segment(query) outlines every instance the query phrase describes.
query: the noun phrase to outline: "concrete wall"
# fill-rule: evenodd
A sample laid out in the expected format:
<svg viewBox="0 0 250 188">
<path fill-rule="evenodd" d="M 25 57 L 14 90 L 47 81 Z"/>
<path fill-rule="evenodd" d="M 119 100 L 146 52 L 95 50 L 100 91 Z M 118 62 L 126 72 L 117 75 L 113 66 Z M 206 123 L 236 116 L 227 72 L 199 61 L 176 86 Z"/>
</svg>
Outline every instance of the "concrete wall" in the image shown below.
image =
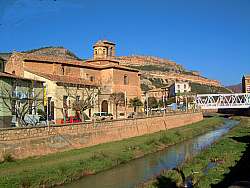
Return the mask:
<svg viewBox="0 0 250 188">
<path fill-rule="evenodd" d="M 23 158 L 31 156 L 43 155 L 72 149 L 81 148 L 107 142 L 109 142 L 156 132 L 182 126 L 203 120 L 202 113 L 183 113 L 179 114 L 165 116 L 136 119 L 132 119 L 109 121 L 93 124 L 92 123 L 86 124 L 79 124 L 48 127 L 17 128 L 13 129 L 0 129 L 0 159 L 4 153 L 11 153 L 16 158 Z"/>
</svg>

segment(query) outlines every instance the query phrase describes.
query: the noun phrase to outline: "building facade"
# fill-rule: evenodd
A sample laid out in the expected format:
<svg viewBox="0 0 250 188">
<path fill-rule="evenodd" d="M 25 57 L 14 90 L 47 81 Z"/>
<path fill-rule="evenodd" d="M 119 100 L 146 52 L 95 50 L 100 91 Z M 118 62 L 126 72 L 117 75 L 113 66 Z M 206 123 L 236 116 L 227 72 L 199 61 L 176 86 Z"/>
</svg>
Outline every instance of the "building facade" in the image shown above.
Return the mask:
<svg viewBox="0 0 250 188">
<path fill-rule="evenodd" d="M 172 84 L 169 88 L 169 97 L 173 97 L 187 93 L 191 92 L 191 87 L 189 83 L 190 82 L 184 82 L 178 81 L 180 82 L 176 82 Z"/>
<path fill-rule="evenodd" d="M 4 72 L 0 72 L 0 128 L 3 128 L 13 126 L 24 126 L 24 124 L 19 124 L 22 122 L 18 122 L 18 118 L 23 118 L 25 122 L 25 125 L 38 123 L 39 119 L 35 119 L 34 115 L 38 115 L 39 111 L 44 111 L 43 96 L 43 82 L 35 80 L 27 79 L 18 77 Z"/>
<path fill-rule="evenodd" d="M 245 93 L 250 93 L 250 75 L 246 75 L 242 77 L 242 92 Z"/>
<path fill-rule="evenodd" d="M 0 57 L 0 72 L 4 72 L 5 64 L 6 63 L 5 59 L 4 59 Z"/>
<path fill-rule="evenodd" d="M 90 117 L 96 112 L 105 112 L 114 114 L 114 104 L 109 100 L 110 94 L 120 92 L 126 93 L 127 101 L 132 98 L 136 97 L 141 98 L 140 79 L 140 74 L 138 70 L 133 69 L 119 65 L 119 62 L 111 59 L 115 54 L 115 44 L 106 40 L 104 41 L 98 41 L 93 47 L 93 58 L 85 61 L 68 59 L 50 55 L 36 55 L 21 53 L 13 53 L 6 64 L 5 71 L 11 74 L 22 77 L 32 79 L 37 79 L 45 82 L 47 86 L 47 100 L 51 102 L 54 106 L 54 118 L 55 122 L 59 122 L 62 118 L 62 113 L 56 109 L 57 98 L 62 98 L 66 94 L 63 92 L 57 92 L 62 84 L 70 84 L 75 87 L 79 86 L 89 88 L 95 88 L 99 90 L 98 99 L 94 108 L 89 112 L 85 113 Z M 124 112 L 124 107 L 119 107 L 118 113 Z M 134 109 L 127 107 L 126 111 L 131 111 Z"/>
</svg>

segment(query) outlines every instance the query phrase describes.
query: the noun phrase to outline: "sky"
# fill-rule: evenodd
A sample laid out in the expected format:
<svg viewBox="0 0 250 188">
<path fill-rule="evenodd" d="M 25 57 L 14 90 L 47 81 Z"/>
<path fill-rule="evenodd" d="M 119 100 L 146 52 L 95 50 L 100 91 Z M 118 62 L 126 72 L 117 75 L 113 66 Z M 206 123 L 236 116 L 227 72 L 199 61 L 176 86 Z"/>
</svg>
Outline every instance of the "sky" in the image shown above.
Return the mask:
<svg viewBox="0 0 250 188">
<path fill-rule="evenodd" d="M 123 55 L 149 55 L 156 56 L 173 60 L 182 65 L 189 70 L 198 70 L 205 76 L 211 79 L 217 79 L 224 85 L 230 85 L 240 83 L 243 74 L 250 74 L 250 0 L 6 0 L 5 0 L 0 0 L 0 52 L 23 51 L 46 46 L 62 46 L 72 51 L 78 56 L 82 58 L 92 58 L 92 46 L 97 40 L 106 39 L 116 43 L 116 53 L 118 56 Z"/>
</svg>

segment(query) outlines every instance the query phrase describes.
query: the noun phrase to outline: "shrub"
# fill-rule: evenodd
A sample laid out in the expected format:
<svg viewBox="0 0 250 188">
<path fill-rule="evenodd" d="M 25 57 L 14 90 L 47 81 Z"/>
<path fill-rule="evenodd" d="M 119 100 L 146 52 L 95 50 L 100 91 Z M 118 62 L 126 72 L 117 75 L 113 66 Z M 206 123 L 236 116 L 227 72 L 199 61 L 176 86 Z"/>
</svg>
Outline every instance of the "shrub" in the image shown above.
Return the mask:
<svg viewBox="0 0 250 188">
<path fill-rule="evenodd" d="M 11 153 L 4 153 L 3 158 L 3 162 L 13 162 L 14 160 L 14 158 Z"/>
</svg>

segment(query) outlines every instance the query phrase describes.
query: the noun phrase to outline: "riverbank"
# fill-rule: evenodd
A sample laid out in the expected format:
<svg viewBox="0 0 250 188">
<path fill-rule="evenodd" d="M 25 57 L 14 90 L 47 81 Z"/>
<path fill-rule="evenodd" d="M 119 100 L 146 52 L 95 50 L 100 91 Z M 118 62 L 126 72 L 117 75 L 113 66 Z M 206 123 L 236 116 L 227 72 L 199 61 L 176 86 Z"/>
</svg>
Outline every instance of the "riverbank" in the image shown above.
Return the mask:
<svg viewBox="0 0 250 188">
<path fill-rule="evenodd" d="M 178 169 L 165 171 L 159 176 L 153 180 L 149 181 L 140 187 L 154 188 L 164 186 L 173 187 L 177 187 L 183 184 L 183 177 L 190 180 L 189 183 L 192 181 L 195 185 L 195 187 L 204 188 L 212 187 L 213 188 L 227 187 L 233 184 L 238 185 L 243 182 L 250 181 L 249 173 L 250 169 L 249 161 L 250 157 L 250 150 L 249 146 L 250 142 L 250 118 L 240 118 L 240 124 L 234 128 L 227 134 L 206 150 L 205 150 L 189 161 L 185 163 Z M 182 171 L 184 173 L 181 175 Z"/>
<path fill-rule="evenodd" d="M 71 182 L 87 175 L 96 173 L 116 166 L 134 159 L 163 149 L 167 147 L 211 130 L 223 124 L 223 119 L 218 117 L 211 118 L 208 118 L 198 123 L 182 127 L 147 135 L 110 143 L 102 144 L 92 147 L 58 153 L 40 157 L 36 157 L 10 162 L 5 162 L 0 165 L 0 187 L 27 187 L 31 186 L 33 187 L 57 185 Z"/>
</svg>

